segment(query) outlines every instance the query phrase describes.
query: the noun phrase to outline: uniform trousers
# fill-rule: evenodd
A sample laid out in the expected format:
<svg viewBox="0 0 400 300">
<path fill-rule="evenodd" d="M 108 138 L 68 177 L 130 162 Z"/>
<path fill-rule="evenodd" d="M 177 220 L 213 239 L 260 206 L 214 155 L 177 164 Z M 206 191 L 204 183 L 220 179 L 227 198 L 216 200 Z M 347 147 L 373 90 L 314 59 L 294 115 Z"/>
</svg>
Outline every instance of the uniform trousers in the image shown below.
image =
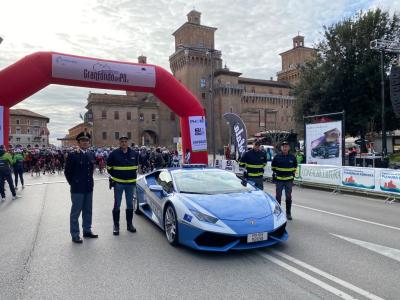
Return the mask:
<svg viewBox="0 0 400 300">
<path fill-rule="evenodd" d="M 83 233 L 90 233 L 92 224 L 92 210 L 93 196 L 93 192 L 88 193 L 71 193 L 71 198 L 72 204 L 70 216 L 70 231 L 72 238 L 78 237 L 80 232 L 79 229 L 79 217 L 82 211 L 82 223 Z"/>
</svg>

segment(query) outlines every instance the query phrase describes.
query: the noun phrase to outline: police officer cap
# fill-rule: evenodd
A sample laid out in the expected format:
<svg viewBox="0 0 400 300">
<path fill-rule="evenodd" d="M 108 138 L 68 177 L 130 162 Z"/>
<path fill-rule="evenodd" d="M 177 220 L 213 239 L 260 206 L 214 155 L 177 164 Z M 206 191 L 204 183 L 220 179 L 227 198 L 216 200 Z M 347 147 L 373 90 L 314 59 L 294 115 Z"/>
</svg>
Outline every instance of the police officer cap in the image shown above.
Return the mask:
<svg viewBox="0 0 400 300">
<path fill-rule="evenodd" d="M 76 137 L 76 140 L 79 141 L 81 139 L 86 139 L 90 140 L 91 138 L 90 134 L 85 131 L 84 132 L 80 132 Z"/>
<path fill-rule="evenodd" d="M 119 139 L 120 141 L 124 139 L 127 140 L 128 140 L 128 137 L 125 135 L 123 135 L 119 137 Z"/>
<path fill-rule="evenodd" d="M 281 146 L 285 145 L 289 145 L 288 140 L 287 142 L 286 140 L 282 142 L 281 145 Z"/>
</svg>

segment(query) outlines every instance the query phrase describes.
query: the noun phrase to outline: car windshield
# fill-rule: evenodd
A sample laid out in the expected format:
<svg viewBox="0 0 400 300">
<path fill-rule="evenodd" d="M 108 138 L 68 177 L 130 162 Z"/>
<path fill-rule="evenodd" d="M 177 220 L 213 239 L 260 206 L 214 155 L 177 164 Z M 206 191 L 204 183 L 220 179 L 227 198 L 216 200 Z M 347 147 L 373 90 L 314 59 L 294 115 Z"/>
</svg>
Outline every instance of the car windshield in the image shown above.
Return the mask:
<svg viewBox="0 0 400 300">
<path fill-rule="evenodd" d="M 176 187 L 180 193 L 205 194 L 233 193 L 238 192 L 246 192 L 255 190 L 255 188 L 248 183 L 247 186 L 243 186 L 240 179 L 233 173 L 223 170 L 213 169 L 203 170 L 178 170 L 172 173 Z"/>
</svg>

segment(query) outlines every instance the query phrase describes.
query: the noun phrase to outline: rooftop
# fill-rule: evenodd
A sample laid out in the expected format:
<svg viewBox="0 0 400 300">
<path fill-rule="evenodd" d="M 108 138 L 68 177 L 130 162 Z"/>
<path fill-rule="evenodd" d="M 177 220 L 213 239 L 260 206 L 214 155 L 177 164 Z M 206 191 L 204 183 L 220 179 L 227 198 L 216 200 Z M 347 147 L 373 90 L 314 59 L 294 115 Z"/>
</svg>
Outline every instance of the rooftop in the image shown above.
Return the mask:
<svg viewBox="0 0 400 300">
<path fill-rule="evenodd" d="M 23 116 L 37 118 L 44 119 L 48 122 L 51 120 L 47 117 L 34 112 L 26 109 L 10 109 L 10 115 L 17 116 Z"/>
</svg>

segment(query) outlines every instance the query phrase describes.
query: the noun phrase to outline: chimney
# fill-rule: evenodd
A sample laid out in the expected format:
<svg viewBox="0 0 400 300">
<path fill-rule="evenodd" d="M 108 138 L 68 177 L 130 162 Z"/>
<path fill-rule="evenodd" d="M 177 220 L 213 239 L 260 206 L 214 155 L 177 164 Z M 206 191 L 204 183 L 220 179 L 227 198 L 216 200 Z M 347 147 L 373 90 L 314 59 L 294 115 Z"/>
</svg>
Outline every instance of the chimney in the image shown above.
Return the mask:
<svg viewBox="0 0 400 300">
<path fill-rule="evenodd" d="M 147 57 L 142 55 L 138 57 L 138 63 L 145 64 L 147 63 Z"/>
</svg>

